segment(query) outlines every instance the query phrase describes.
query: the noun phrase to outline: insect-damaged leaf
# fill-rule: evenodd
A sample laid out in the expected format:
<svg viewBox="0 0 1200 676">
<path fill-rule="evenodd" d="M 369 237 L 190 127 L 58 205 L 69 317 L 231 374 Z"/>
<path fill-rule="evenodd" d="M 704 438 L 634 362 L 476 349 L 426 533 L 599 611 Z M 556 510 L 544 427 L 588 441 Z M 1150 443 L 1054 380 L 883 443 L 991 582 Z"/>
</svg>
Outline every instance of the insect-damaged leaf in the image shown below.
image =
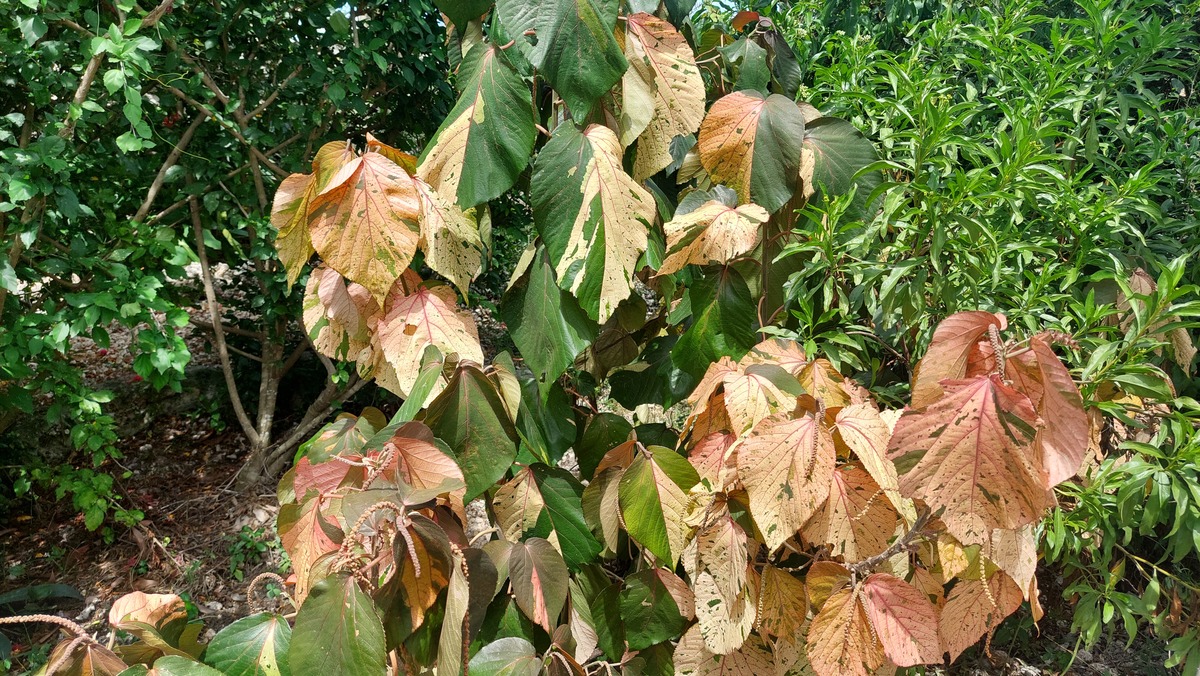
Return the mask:
<svg viewBox="0 0 1200 676">
<path fill-rule="evenodd" d="M 349 574 L 340 574 L 322 580 L 314 586 L 309 598 L 303 603 L 296 619 L 287 660 L 292 672 L 298 674 L 386 674 L 384 633 L 380 615 L 371 598 L 360 589 L 357 580 Z"/>
<path fill-rule="evenodd" d="M 568 571 L 562 558 L 552 544 L 543 538 L 532 537 L 522 542 L 512 544 L 509 553 L 509 575 L 515 600 L 523 613 L 550 634 L 556 627 L 568 593 Z"/>
<path fill-rule="evenodd" d="M 628 64 L 613 34 L 617 19 L 618 3 L 610 0 L 498 0 L 497 11 L 504 26 L 515 36 L 532 29 L 536 32 L 536 43 L 531 54 L 532 63 L 566 103 L 574 120 L 584 120 L 594 102 L 610 90 L 626 70 Z"/>
<path fill-rule="evenodd" d="M 647 231 L 656 214 L 655 202 L 649 192 L 623 171 L 621 146 L 615 134 L 605 126 L 590 125 L 582 133 L 571 124 L 560 124 L 535 161 L 531 192 L 535 223 L 544 242 L 560 286 L 573 294 L 590 317 L 604 324 L 615 311 L 619 303 L 630 295 L 636 265 L 647 244 Z"/>
<path fill-rule="evenodd" d="M 638 144 L 633 170 L 634 178 L 641 182 L 673 162 L 670 146 L 675 137 L 694 133 L 702 122 L 705 110 L 704 84 L 691 49 L 682 35 L 666 21 L 645 13 L 628 15 L 625 27 L 625 54 L 631 63 L 622 80 L 622 114 L 626 117 L 621 139 L 623 146 L 631 145 L 636 137 Z"/>
<path fill-rule="evenodd" d="M 466 210 L 498 197 L 511 187 L 528 163 L 536 135 L 531 92 L 498 45 L 482 43 L 470 48 L 459 71 L 457 81 L 463 93 L 421 156 L 417 175 L 439 193 Z"/>
<path fill-rule="evenodd" d="M 828 497 L 833 476 L 836 451 L 830 432 L 811 414 L 793 418 L 790 414 L 777 414 L 761 421 L 737 447 L 737 463 L 740 477 L 749 495 L 749 509 L 769 549 L 773 552 L 797 532 Z"/>
<path fill-rule="evenodd" d="M 294 284 L 314 250 L 309 225 L 310 209 L 314 198 L 323 191 L 334 174 L 355 156 L 348 143 L 343 141 L 325 144 L 317 151 L 312 164 L 313 174 L 291 174 L 281 183 L 275 194 L 271 215 L 271 224 L 276 230 L 275 246 L 286 271 L 288 286 Z"/>
<path fill-rule="evenodd" d="M 375 329 L 385 358 L 394 370 L 403 397 L 410 392 L 420 373 L 422 358 L 427 347 L 434 346 L 446 356 L 457 354 L 460 359 L 483 364 L 483 356 L 473 316 L 457 306 L 456 296 L 450 287 L 421 285 L 409 294 L 398 284 L 386 301 L 384 316 Z"/>
<path fill-rule="evenodd" d="M 698 144 L 701 162 L 713 181 L 733 187 L 743 203 L 752 202 L 773 213 L 785 204 L 793 195 L 799 173 L 804 126 L 803 115 L 792 100 L 777 94 L 764 98 L 755 92 L 739 91 L 725 96 L 714 103 L 700 128 Z"/>
<path fill-rule="evenodd" d="M 925 501 L 934 512 L 944 509 L 941 517 L 950 533 L 965 545 L 987 542 L 993 528 L 1014 529 L 1036 521 L 1044 510 L 1055 504 L 1053 492 L 1047 489 L 1031 449 L 1037 416 L 1027 397 L 1004 384 L 997 376 L 982 376 L 968 380 L 946 380 L 940 386 L 945 392 L 941 399 L 919 411 L 909 410 L 898 422 L 888 450 L 899 469 L 912 468 L 899 478 L 902 494 Z"/>
<path fill-rule="evenodd" d="M 287 660 L 292 630 L 286 619 L 278 615 L 266 613 L 258 613 L 233 622 L 217 633 L 209 643 L 204 656 L 207 664 L 230 676 L 291 676 Z"/>
<path fill-rule="evenodd" d="M 494 387 L 483 372 L 476 366 L 463 364 L 455 372 L 446 388 L 428 407 L 424 421 L 436 437 L 446 442 L 453 452 L 466 480 L 467 490 L 463 500 L 468 502 L 483 493 L 504 475 L 516 456 L 517 446 L 517 433 Z"/>
<path fill-rule="evenodd" d="M 682 521 L 687 501 L 686 492 L 699 481 L 698 474 L 686 459 L 668 448 L 653 446 L 638 454 L 621 477 L 618 494 L 621 514 L 629 535 L 664 563 L 674 565 L 682 552 L 687 525 Z"/>
<path fill-rule="evenodd" d="M 330 180 L 328 186 L 312 200 L 310 226 L 314 248 L 328 265 L 348 279 L 366 287 L 381 305 L 395 281 L 407 267 L 416 251 L 420 236 L 419 217 L 420 207 L 413 179 L 401 167 L 377 152 L 368 152 L 344 165 Z"/>
</svg>

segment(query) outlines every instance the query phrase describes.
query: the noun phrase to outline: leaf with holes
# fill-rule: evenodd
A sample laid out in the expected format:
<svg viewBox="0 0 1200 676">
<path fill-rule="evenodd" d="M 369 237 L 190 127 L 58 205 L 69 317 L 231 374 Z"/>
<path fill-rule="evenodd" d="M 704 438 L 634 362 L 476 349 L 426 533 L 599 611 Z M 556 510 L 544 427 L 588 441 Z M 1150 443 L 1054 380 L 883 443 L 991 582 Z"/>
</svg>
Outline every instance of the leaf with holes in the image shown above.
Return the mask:
<svg viewBox="0 0 1200 676">
<path fill-rule="evenodd" d="M 398 288 L 388 297 L 384 316 L 377 325 L 377 334 L 386 360 L 395 370 L 402 396 L 411 391 L 419 375 L 425 349 L 430 346 L 436 347 L 445 356 L 457 354 L 460 359 L 482 364 L 484 360 L 473 316 L 457 307 L 455 294 L 449 286 L 421 286 L 406 295 Z"/>
<path fill-rule="evenodd" d="M 684 37 L 669 23 L 647 13 L 636 13 L 625 18 L 625 54 L 630 66 L 622 79 L 622 113 L 626 118 L 621 137 L 622 144 L 629 147 L 636 138 L 638 144 L 633 169 L 634 178 L 641 182 L 672 163 L 671 142 L 676 137 L 694 133 L 699 127 L 705 114 L 705 89 L 693 52 Z"/>
</svg>

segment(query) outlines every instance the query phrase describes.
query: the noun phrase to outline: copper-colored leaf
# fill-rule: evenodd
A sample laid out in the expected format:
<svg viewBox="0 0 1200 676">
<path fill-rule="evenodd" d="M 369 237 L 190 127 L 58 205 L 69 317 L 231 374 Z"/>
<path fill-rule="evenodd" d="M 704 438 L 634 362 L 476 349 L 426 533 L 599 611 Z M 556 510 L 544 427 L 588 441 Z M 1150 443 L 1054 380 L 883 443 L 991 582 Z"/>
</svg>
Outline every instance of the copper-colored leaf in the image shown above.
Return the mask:
<svg viewBox="0 0 1200 676">
<path fill-rule="evenodd" d="M 355 360 L 360 352 L 370 345 L 369 325 L 378 319 L 380 308 L 366 287 L 353 283 L 347 285 L 345 280 L 339 273 L 323 264 L 312 271 L 307 284 L 303 306 L 303 323 L 315 349 L 322 354 L 337 360 Z"/>
<path fill-rule="evenodd" d="M 917 516 L 911 500 L 902 497 L 899 491 L 899 480 L 895 464 L 888 458 L 887 451 L 892 431 L 876 406 L 867 403 L 851 404 L 838 412 L 836 417 L 835 440 L 840 440 L 852 452 L 862 466 L 882 489 L 894 508 L 911 523 Z"/>
<path fill-rule="evenodd" d="M 916 465 L 899 479 L 902 494 L 925 501 L 934 511 L 945 510 L 941 517 L 950 532 L 963 544 L 985 543 L 994 528 L 1016 528 L 1036 521 L 1044 510 L 1055 504 L 1053 493 L 1047 489 L 1030 450 L 1038 418 L 1028 399 L 993 376 L 941 383 L 946 395 L 921 411 L 908 411 L 899 421 L 889 447 L 889 454 L 901 469 L 917 457 Z"/>
<path fill-rule="evenodd" d="M 935 330 L 930 346 L 917 367 L 913 377 L 911 405 L 914 409 L 924 408 L 943 395 L 941 381 L 948 379 L 960 379 L 967 375 L 968 360 L 976 344 L 989 333 L 990 327 L 994 326 L 1001 331 L 1007 326 L 1003 315 L 979 311 L 956 313 L 941 322 Z"/>
<path fill-rule="evenodd" d="M 887 658 L 897 665 L 902 667 L 941 662 L 942 653 L 938 630 L 938 613 L 924 593 L 900 579 L 885 573 L 877 573 L 869 576 L 863 581 L 863 598 L 866 611 Z"/>
<path fill-rule="evenodd" d="M 101 644 L 91 641 L 64 640 L 58 644 L 46 659 L 46 665 L 53 665 L 53 669 L 45 672 L 47 676 L 115 676 L 129 670 L 129 666 L 119 657 Z"/>
<path fill-rule="evenodd" d="M 807 616 L 807 596 L 804 583 L 786 571 L 768 564 L 763 569 L 757 606 L 756 630 L 762 634 L 781 638 L 794 636 L 800 632 Z"/>
<path fill-rule="evenodd" d="M 810 625 L 807 642 L 808 654 L 813 671 L 820 676 L 867 676 L 884 664 L 884 653 L 874 634 L 862 600 L 862 587 L 846 586 L 833 593 L 824 604 Z"/>
<path fill-rule="evenodd" d="M 750 510 L 769 550 L 775 551 L 800 528 L 818 509 L 828 496 L 833 475 L 836 452 L 830 432 L 813 416 L 807 414 L 793 419 L 789 414 L 776 414 L 760 422 L 737 447 L 737 462 L 739 474 L 748 493 Z"/>
<path fill-rule="evenodd" d="M 328 186 L 312 200 L 310 226 L 314 247 L 328 265 L 349 279 L 362 285 L 381 303 L 396 280 L 407 267 L 416 251 L 420 235 L 419 220 L 420 206 L 413 180 L 401 167 L 377 152 L 369 152 L 345 164 L 331 179 Z"/>
<path fill-rule="evenodd" d="M 848 406 L 851 402 L 850 394 L 843 385 L 844 378 L 827 359 L 819 358 L 807 364 L 796 376 L 806 392 L 822 402 L 828 409 L 836 409 Z"/>
<path fill-rule="evenodd" d="M 959 580 L 951 590 L 941 613 L 940 631 L 943 648 L 950 653 L 951 661 L 956 660 L 961 653 L 999 625 L 1001 621 L 1017 610 L 1022 602 L 1022 590 L 1004 573 L 998 571 L 990 576 L 986 583 L 982 580 Z"/>
<path fill-rule="evenodd" d="M 884 496 L 882 491 L 866 471 L 853 465 L 844 465 L 833 472 L 829 497 L 824 506 L 804 527 L 804 537 L 808 542 L 831 545 L 831 555 L 841 557 L 848 562 L 855 562 L 885 551 L 898 522 L 898 515 Z"/>
<path fill-rule="evenodd" d="M 292 174 L 282 181 L 275 193 L 271 215 L 271 224 L 276 230 L 275 245 L 286 272 L 289 289 L 294 284 L 314 251 L 309 226 L 310 209 L 314 199 L 326 186 L 335 173 L 355 156 L 348 143 L 344 141 L 325 144 L 317 151 L 312 164 L 313 174 Z"/>
<path fill-rule="evenodd" d="M 1034 450 L 1039 464 L 1045 473 L 1046 487 L 1052 487 L 1072 477 L 1078 472 L 1088 448 L 1090 426 L 1080 393 L 1069 372 L 1055 354 L 1046 336 L 1039 334 L 1030 338 L 1029 351 L 1008 362 L 1008 370 L 1014 378 L 1021 374 L 1038 383 L 1040 396 L 1032 398 L 1039 416 L 1048 423 L 1039 429 L 1034 440 Z"/>
<path fill-rule="evenodd" d="M 325 554 L 336 551 L 339 547 L 342 533 L 341 528 L 321 513 L 321 498 L 313 496 L 302 504 L 282 505 L 278 516 L 277 528 L 282 543 L 289 556 L 297 578 L 294 594 L 297 603 L 302 603 L 312 584 L 318 581 L 312 575 L 314 564 Z"/>
</svg>

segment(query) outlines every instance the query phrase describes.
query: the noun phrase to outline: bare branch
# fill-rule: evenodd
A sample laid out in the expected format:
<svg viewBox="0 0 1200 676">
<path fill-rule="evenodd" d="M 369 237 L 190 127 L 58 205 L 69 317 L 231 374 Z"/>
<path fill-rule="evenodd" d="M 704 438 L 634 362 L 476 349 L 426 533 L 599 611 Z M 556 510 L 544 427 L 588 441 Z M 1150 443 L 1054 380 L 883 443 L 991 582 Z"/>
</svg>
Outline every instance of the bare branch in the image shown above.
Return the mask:
<svg viewBox="0 0 1200 676">
<path fill-rule="evenodd" d="M 168 171 L 176 164 L 193 137 L 196 131 L 204 120 L 206 116 L 198 114 L 182 135 L 162 165 L 150 187 L 142 204 L 133 218 L 134 221 L 143 222 L 164 182 Z"/>
<path fill-rule="evenodd" d="M 258 443 L 258 433 L 246 413 L 238 392 L 226 343 L 218 305 L 204 241 L 198 200 L 193 196 L 189 201 L 197 252 L 201 265 L 202 280 L 207 300 L 217 348 L 228 392 L 236 415 L 244 433 L 255 447 Z"/>
<path fill-rule="evenodd" d="M 285 78 L 271 94 L 267 97 L 253 110 L 248 114 L 247 118 L 254 118 L 258 116 L 277 99 L 283 90 L 301 72 L 302 68 L 298 66 Z"/>
</svg>

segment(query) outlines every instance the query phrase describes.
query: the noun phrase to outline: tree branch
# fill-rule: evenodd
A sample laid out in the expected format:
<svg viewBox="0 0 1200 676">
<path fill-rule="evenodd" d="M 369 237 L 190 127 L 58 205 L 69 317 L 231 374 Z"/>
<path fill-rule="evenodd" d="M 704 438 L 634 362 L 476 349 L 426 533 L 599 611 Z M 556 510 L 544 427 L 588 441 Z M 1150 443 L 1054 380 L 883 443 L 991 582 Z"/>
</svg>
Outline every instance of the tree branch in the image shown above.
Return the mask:
<svg viewBox="0 0 1200 676">
<path fill-rule="evenodd" d="M 302 69 L 298 66 L 279 84 L 277 88 L 254 109 L 246 117 L 252 119 L 259 115 L 276 100 L 283 90 L 300 73 Z"/>
<path fill-rule="evenodd" d="M 196 131 L 204 120 L 206 116 L 198 114 L 182 135 L 160 168 L 133 220 L 139 222 L 144 220 L 164 182 L 168 171 L 176 164 L 193 137 Z"/>
<path fill-rule="evenodd" d="M 228 391 L 236 415 L 244 433 L 255 447 L 258 443 L 258 433 L 246 413 L 238 392 L 226 343 L 218 305 L 204 242 L 198 201 L 192 196 L 189 200 L 192 221 L 198 256 L 201 264 L 202 280 L 212 322 L 216 345 Z"/>
</svg>

